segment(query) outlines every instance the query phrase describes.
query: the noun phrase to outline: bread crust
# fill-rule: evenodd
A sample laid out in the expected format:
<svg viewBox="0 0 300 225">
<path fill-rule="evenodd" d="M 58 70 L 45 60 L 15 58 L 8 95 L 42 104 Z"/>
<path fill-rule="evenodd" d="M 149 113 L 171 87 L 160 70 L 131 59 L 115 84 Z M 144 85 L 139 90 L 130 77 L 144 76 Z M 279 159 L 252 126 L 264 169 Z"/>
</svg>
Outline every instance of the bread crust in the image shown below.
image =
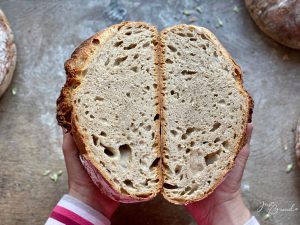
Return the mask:
<svg viewBox="0 0 300 225">
<path fill-rule="evenodd" d="M 14 41 L 13 34 L 12 32 L 8 21 L 2 10 L 0 8 L 0 49 L 1 53 L 0 62 L 1 62 L 0 69 L 0 97 L 1 97 L 8 87 L 12 80 L 12 79 L 16 64 L 16 47 Z"/>
<path fill-rule="evenodd" d="M 231 169 L 234 166 L 237 155 L 247 142 L 247 137 L 246 133 L 247 127 L 247 123 L 251 123 L 254 104 L 252 97 L 248 93 L 243 86 L 243 81 L 242 72 L 240 68 L 225 48 L 221 44 L 214 34 L 205 28 L 192 25 L 180 24 L 182 25 L 177 25 L 164 29 L 161 33 L 161 39 L 160 43 L 163 50 L 162 46 L 166 46 L 164 39 L 164 35 L 168 32 L 173 29 L 193 29 L 202 33 L 205 33 L 208 38 L 219 48 L 221 52 L 225 57 L 232 65 L 235 72 L 237 85 L 239 89 L 241 94 L 247 98 L 247 112 L 244 118 L 244 126 L 245 128 L 236 147 L 234 152 L 235 156 L 233 160 L 229 162 L 228 166 L 227 166 L 219 180 L 217 180 L 208 192 L 200 195 L 194 198 L 184 199 L 169 198 L 166 194 L 162 188 L 162 193 L 165 199 L 172 203 L 177 204 L 188 204 L 205 198 L 214 191 L 217 187 L 223 180 L 226 175 Z M 162 126 L 161 130 L 162 138 L 161 136 L 162 152 L 162 156 L 163 160 L 167 150 L 166 141 L 166 121 L 167 119 L 165 114 L 162 110 Z M 166 78 L 165 72 L 161 65 L 161 72 L 162 80 Z M 165 63 L 165 59 L 163 55 L 160 55 L 160 61 Z M 164 102 L 162 102 L 162 108 L 165 108 Z M 163 168 L 163 179 L 165 173 Z"/>
<path fill-rule="evenodd" d="M 106 40 L 115 35 L 122 26 L 142 26 L 147 28 L 157 35 L 158 39 L 158 32 L 155 27 L 143 22 L 122 22 L 122 23 L 114 25 L 102 31 L 97 33 L 86 40 L 72 53 L 71 58 L 65 62 L 66 82 L 57 101 L 57 118 L 58 124 L 72 133 L 75 142 L 80 152 L 80 158 L 82 163 L 94 182 L 102 192 L 116 201 L 129 203 L 145 201 L 149 200 L 157 195 L 161 190 L 162 183 L 161 165 L 160 161 L 156 169 L 157 179 L 159 179 L 157 190 L 155 192 L 145 193 L 141 196 L 127 194 L 121 191 L 110 178 L 106 172 L 102 170 L 96 161 L 91 156 L 91 151 L 88 145 L 86 145 L 88 138 L 80 129 L 80 125 L 78 124 L 74 110 L 76 106 L 73 102 L 72 97 L 76 92 L 76 88 L 80 85 L 83 76 L 82 76 L 88 64 L 101 49 L 106 42 Z M 155 135 L 156 155 L 160 156 L 160 118 L 156 122 Z M 157 54 L 155 54 L 155 79 L 157 83 L 159 83 L 158 60 Z M 160 114 L 160 98 L 158 97 L 156 110 L 157 114 Z M 154 51 L 157 52 L 157 42 L 154 46 Z"/>
<path fill-rule="evenodd" d="M 257 25 L 263 32 L 276 41 L 288 47 L 296 49 L 300 49 L 300 25 L 299 16 L 300 2 L 297 0 L 288 0 L 290 1 L 282 0 L 245 0 L 245 3 L 252 18 Z"/>
</svg>

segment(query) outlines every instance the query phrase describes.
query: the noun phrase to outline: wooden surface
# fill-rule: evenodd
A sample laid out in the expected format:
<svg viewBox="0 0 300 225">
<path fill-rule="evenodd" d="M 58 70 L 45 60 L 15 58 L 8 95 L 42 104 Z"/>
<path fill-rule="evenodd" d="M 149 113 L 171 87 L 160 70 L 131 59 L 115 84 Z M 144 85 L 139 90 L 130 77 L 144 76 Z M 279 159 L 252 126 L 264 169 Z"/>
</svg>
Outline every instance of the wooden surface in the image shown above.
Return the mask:
<svg viewBox="0 0 300 225">
<path fill-rule="evenodd" d="M 300 208 L 300 175 L 295 163 L 294 138 L 293 130 L 300 112 L 300 52 L 288 49 L 277 44 L 260 32 L 249 16 L 242 1 L 236 0 L 177 1 L 173 0 L 163 1 L 156 0 L 106 1 L 89 1 L 71 0 L 58 1 L 54 0 L 0 0 L 0 6 L 7 15 L 14 33 L 18 51 L 17 66 L 12 85 L 7 92 L 0 100 L 0 152 L 1 156 L 0 173 L 0 223 L 5 225 L 22 224 L 43 224 L 52 208 L 67 189 L 67 181 L 61 149 L 62 133 L 55 120 L 55 102 L 65 78 L 63 67 L 64 62 L 80 42 L 101 29 L 122 20 L 139 20 L 153 23 L 161 29 L 174 24 L 187 23 L 194 16 L 197 20 L 195 24 L 207 27 L 213 31 L 243 69 L 246 87 L 254 98 L 255 106 L 253 119 L 255 127 L 251 144 L 251 154 L 245 173 L 242 186 L 246 202 L 262 224 L 290 225 L 299 224 L 300 211 L 283 211 L 279 209 Z M 182 224 L 194 224 L 182 207 L 169 204 L 160 197 L 146 203 L 127 205 L 122 205 L 114 216 L 112 224 Z M 47 169 L 65 171 L 56 184 L 41 173 Z M 272 211 L 269 219 L 263 219 L 272 207 L 265 206 L 261 209 L 262 202 L 278 207 L 278 212 Z M 193 15 L 188 17 L 183 14 L 184 9 L 190 10 Z M 293 163 L 293 169 L 287 174 L 286 166 Z M 194 7 L 202 5 L 202 13 L 198 13 Z M 223 27 L 217 27 L 218 18 L 223 21 Z M 239 7 L 239 13 L 233 10 L 234 6 Z M 16 94 L 11 93 L 12 88 L 16 89 Z"/>
</svg>

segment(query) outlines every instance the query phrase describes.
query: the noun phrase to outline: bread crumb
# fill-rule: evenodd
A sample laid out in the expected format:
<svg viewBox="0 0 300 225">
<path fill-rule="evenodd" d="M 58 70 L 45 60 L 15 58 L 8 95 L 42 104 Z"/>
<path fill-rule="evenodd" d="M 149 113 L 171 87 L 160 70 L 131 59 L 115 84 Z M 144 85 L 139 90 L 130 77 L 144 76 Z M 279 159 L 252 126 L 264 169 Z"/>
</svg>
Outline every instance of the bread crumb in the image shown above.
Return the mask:
<svg viewBox="0 0 300 225">
<path fill-rule="evenodd" d="M 293 169 L 293 164 L 288 164 L 286 168 L 286 172 L 288 173 L 292 171 L 291 170 Z"/>
<path fill-rule="evenodd" d="M 11 90 L 13 95 L 16 95 L 17 91 L 16 87 L 13 87 L 12 90 Z"/>
<path fill-rule="evenodd" d="M 217 23 L 216 28 L 224 27 L 222 26 L 224 25 L 222 20 L 219 18 L 217 18 Z"/>
<path fill-rule="evenodd" d="M 241 10 L 235 5 L 233 8 L 233 11 L 237 13 Z"/>
</svg>

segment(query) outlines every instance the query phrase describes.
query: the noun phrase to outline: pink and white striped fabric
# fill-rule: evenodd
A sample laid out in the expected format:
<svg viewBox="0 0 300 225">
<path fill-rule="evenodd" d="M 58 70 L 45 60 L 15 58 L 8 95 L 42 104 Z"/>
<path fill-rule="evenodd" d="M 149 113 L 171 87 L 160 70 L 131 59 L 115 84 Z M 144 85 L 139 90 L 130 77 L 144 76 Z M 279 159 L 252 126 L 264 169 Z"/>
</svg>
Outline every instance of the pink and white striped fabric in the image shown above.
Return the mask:
<svg viewBox="0 0 300 225">
<path fill-rule="evenodd" d="M 103 215 L 89 206 L 77 199 L 71 196 L 66 194 L 62 198 L 55 207 L 49 217 L 45 224 L 46 225 L 110 225 L 110 221 Z M 244 225 L 259 225 L 259 223 L 253 215 Z"/>
<path fill-rule="evenodd" d="M 45 224 L 46 225 L 63 225 L 61 224 L 70 225 L 110 225 L 110 221 L 103 215 L 89 206 L 77 199 L 69 195 L 64 195 L 55 207 L 49 217 Z"/>
</svg>

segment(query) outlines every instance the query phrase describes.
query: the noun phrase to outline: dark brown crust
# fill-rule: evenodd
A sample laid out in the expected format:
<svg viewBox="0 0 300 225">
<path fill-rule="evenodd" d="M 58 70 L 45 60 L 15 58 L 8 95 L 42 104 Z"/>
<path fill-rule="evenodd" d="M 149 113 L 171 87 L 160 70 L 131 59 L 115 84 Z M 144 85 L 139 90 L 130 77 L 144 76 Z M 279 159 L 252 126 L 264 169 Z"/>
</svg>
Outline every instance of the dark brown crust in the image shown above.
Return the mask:
<svg viewBox="0 0 300 225">
<path fill-rule="evenodd" d="M 65 62 L 65 69 L 67 77 L 66 82 L 57 101 L 57 120 L 59 125 L 65 128 L 72 133 L 75 142 L 80 152 L 82 161 L 86 169 L 95 183 L 101 191 L 113 199 L 117 201 L 129 203 L 132 202 L 146 201 L 156 196 L 161 190 L 162 183 L 161 176 L 161 164 L 159 163 L 157 167 L 157 177 L 159 180 L 158 187 L 155 193 L 146 193 L 141 197 L 134 195 L 123 194 L 110 178 L 105 171 L 103 171 L 95 160 L 89 154 L 91 151 L 88 145 L 86 145 L 88 138 L 80 129 L 80 125 L 78 124 L 74 110 L 75 105 L 73 103 L 72 97 L 76 91 L 76 88 L 80 85 L 82 77 L 81 74 L 85 72 L 86 67 L 96 53 L 96 52 L 101 50 L 101 46 L 105 44 L 107 38 L 112 37 L 122 26 L 143 26 L 154 32 L 157 36 L 159 36 L 156 28 L 148 24 L 141 22 L 124 22 L 112 26 L 102 31 L 97 33 L 82 43 L 72 54 L 70 59 Z M 160 119 L 156 121 L 156 127 L 155 141 L 157 145 L 156 155 L 160 156 Z M 159 84 L 158 59 L 156 54 L 155 60 L 156 68 L 156 79 Z M 158 96 L 157 114 L 160 114 L 160 99 Z M 153 48 L 157 51 L 157 47 Z"/>
<path fill-rule="evenodd" d="M 278 42 L 286 46 L 297 49 L 300 49 L 300 20 L 296 17 L 299 17 L 300 3 L 298 0 L 288 0 L 290 1 L 282 0 L 245 0 L 245 3 L 251 16 L 260 29 L 265 33 Z"/>
<path fill-rule="evenodd" d="M 180 199 L 170 198 L 162 191 L 163 196 L 172 203 L 177 204 L 188 204 L 205 198 L 215 190 L 217 186 L 221 183 L 226 175 L 231 169 L 234 165 L 235 159 L 240 151 L 247 142 L 247 137 L 246 133 L 247 129 L 247 123 L 251 123 L 254 104 L 252 97 L 248 93 L 243 86 L 243 80 L 242 73 L 240 68 L 227 51 L 221 44 L 214 34 L 205 28 L 189 25 L 182 24 L 164 29 L 161 33 L 161 45 L 165 46 L 163 35 L 173 29 L 190 29 L 197 30 L 200 32 L 204 32 L 212 42 L 218 46 L 224 56 L 231 62 L 235 72 L 236 77 L 236 81 L 240 90 L 241 94 L 245 96 L 248 100 L 247 111 L 249 113 L 245 114 L 244 123 L 244 130 L 239 142 L 236 148 L 234 160 L 230 161 L 227 167 L 220 179 L 216 181 L 211 189 L 206 193 L 195 198 L 185 199 Z M 166 142 L 166 131 L 162 128 L 162 135 L 161 139 L 162 147 L 162 154 L 163 160 L 167 149 Z M 162 111 L 162 127 L 166 127 L 166 115 Z M 161 66 L 161 74 L 164 80 L 165 78 L 165 73 L 163 68 Z M 164 62 L 165 60 L 162 54 L 160 57 L 161 62 Z M 162 108 L 166 107 L 163 103 Z M 163 178 L 164 176 L 164 170 L 163 172 Z M 161 94 L 164 95 L 164 93 Z"/>
<path fill-rule="evenodd" d="M 0 97 L 1 97 L 8 87 L 11 82 L 15 68 L 16 64 L 16 47 L 14 42 L 13 33 L 12 33 L 8 20 L 0 8 L 0 25 L 3 29 L 7 36 L 5 49 L 1 49 L 2 53 L 0 54 L 5 54 L 5 62 L 3 62 L 4 66 L 2 71 L 0 67 Z"/>
</svg>

